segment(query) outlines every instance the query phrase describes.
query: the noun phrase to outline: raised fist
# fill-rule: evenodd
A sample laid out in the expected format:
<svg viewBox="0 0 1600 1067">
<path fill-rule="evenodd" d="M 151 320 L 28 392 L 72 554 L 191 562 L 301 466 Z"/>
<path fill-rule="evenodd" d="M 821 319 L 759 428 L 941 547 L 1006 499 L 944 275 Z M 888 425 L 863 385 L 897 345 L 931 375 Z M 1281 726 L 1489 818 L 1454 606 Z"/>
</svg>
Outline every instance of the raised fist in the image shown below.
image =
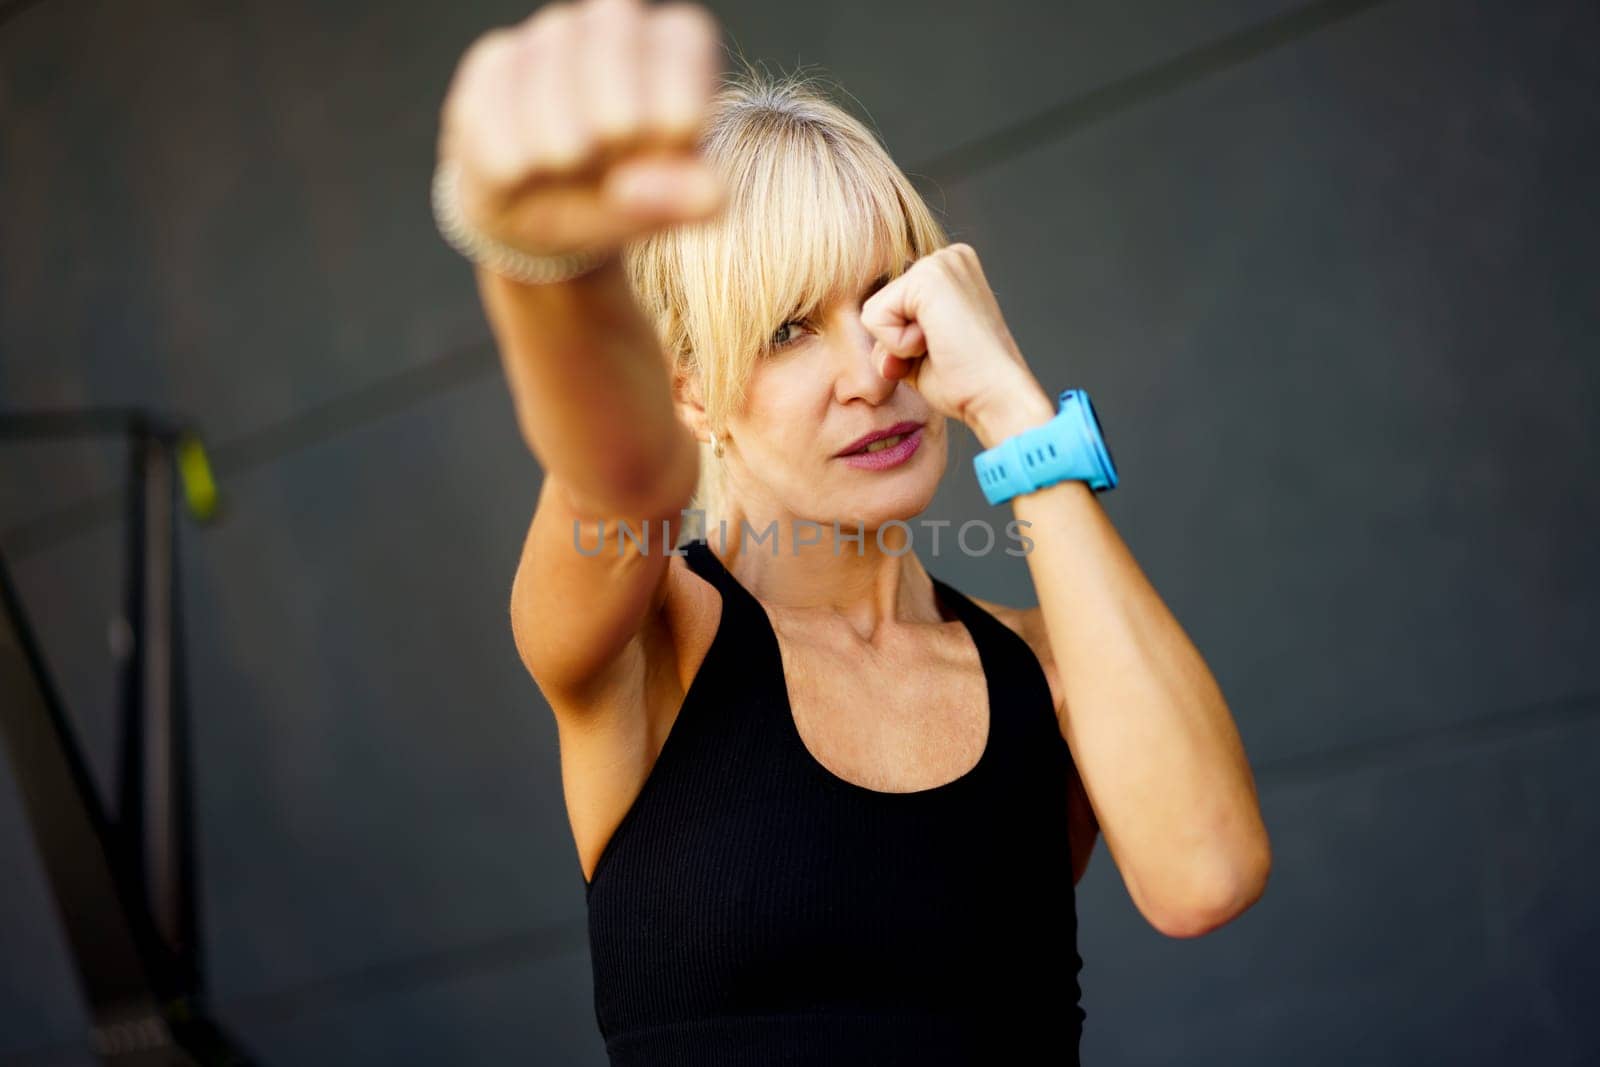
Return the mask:
<svg viewBox="0 0 1600 1067">
<path fill-rule="evenodd" d="M 518 25 L 489 31 L 469 47 L 457 68 L 441 112 L 440 159 L 458 166 L 459 209 L 469 224 L 499 242 L 536 255 L 613 249 L 661 228 L 706 218 L 720 208 L 726 193 L 722 182 L 695 147 L 718 74 L 719 36 L 716 19 L 702 6 L 680 0 L 653 6 L 638 0 L 555 0 Z"/>
</svg>

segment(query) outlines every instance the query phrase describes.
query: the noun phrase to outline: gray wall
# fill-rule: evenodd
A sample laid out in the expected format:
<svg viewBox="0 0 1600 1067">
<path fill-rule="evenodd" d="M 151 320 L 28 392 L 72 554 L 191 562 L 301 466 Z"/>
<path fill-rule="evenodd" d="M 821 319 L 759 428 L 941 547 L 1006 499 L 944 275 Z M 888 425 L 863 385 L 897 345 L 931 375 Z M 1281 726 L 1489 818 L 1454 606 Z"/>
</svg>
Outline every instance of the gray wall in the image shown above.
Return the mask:
<svg viewBox="0 0 1600 1067">
<path fill-rule="evenodd" d="M 1021 346 L 1044 384 L 1092 390 L 1125 479 L 1104 506 L 1217 673 L 1257 769 L 1277 860 L 1267 896 L 1237 922 L 1199 941 L 1169 941 L 1139 918 L 1102 844 L 1079 891 L 1088 1064 L 1596 1063 L 1600 809 L 1588 789 L 1600 750 L 1600 514 L 1593 471 L 1600 452 L 1599 10 L 1586 3 L 1120 1 L 804 4 L 717 3 L 731 42 L 770 65 L 818 64 L 856 95 L 960 238 L 977 247 Z M 135 403 L 194 414 L 210 435 L 229 508 L 224 522 L 184 531 L 207 944 L 220 1013 L 269 1064 L 601 1063 L 582 920 L 582 886 L 562 806 L 553 722 L 512 649 L 505 598 L 541 473 L 521 445 L 468 270 L 435 236 L 425 205 L 437 108 L 459 53 L 479 31 L 526 15 L 519 4 L 128 3 L 44 0 L 0 25 L 0 407 Z M 119 594 L 115 448 L 11 445 L 0 451 L 0 537 L 103 784 L 110 780 L 114 690 L 106 633 Z M 84 1010 L 8 766 L 0 762 L 0 1063 L 86 1063 Z M 961 589 L 1012 604 L 1033 603 L 1022 561 L 944 556 L 930 566 Z M 966 440 L 933 510 L 949 518 L 982 514 Z"/>
</svg>

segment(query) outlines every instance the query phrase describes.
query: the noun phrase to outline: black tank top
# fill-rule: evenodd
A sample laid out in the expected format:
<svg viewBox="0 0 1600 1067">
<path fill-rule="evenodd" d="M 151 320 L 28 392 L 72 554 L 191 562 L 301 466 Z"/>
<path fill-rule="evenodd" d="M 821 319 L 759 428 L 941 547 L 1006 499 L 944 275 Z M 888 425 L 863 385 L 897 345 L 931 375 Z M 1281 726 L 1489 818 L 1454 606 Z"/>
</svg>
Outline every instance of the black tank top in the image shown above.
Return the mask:
<svg viewBox="0 0 1600 1067">
<path fill-rule="evenodd" d="M 822 1067 L 1029 1064 L 1077 1065 L 1082 1021 L 1068 809 L 1072 765 L 1039 660 L 1023 639 L 962 594 L 934 577 L 940 603 L 964 623 L 978 650 L 988 687 L 991 722 L 978 764 L 955 780 L 921 791 L 888 794 L 849 782 L 822 766 L 804 745 L 789 707 L 778 640 L 760 603 L 700 539 L 684 546 L 688 565 L 721 592 L 722 610 L 715 636 L 640 793 L 604 848 L 586 892 L 596 1015 L 612 1067 Z"/>
</svg>

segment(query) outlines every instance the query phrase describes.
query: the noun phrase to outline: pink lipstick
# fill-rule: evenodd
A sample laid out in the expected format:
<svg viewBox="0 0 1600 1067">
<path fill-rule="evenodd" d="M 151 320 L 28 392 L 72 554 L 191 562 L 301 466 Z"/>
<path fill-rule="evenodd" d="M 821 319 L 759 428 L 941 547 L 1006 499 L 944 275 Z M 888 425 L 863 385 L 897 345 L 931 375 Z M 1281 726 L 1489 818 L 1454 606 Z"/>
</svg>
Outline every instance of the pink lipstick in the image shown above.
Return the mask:
<svg viewBox="0 0 1600 1067">
<path fill-rule="evenodd" d="M 912 457 L 920 445 L 923 433 L 923 424 L 912 422 L 898 424 L 860 439 L 845 452 L 836 457 L 853 467 L 866 470 L 884 470 L 900 466 Z"/>
</svg>

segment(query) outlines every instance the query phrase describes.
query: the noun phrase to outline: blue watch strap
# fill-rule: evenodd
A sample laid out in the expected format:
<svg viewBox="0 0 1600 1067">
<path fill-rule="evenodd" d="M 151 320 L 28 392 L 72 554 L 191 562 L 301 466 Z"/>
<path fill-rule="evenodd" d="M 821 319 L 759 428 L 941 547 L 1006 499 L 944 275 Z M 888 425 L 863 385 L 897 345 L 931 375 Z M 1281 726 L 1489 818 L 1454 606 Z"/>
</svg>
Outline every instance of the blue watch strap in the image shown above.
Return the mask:
<svg viewBox="0 0 1600 1067">
<path fill-rule="evenodd" d="M 1087 391 L 1069 388 L 1059 395 L 1059 413 L 1047 423 L 1016 434 L 975 457 L 974 465 L 979 483 L 989 504 L 1000 504 L 1015 496 L 1065 480 L 1083 480 L 1096 492 L 1116 487 L 1118 477 Z"/>
</svg>

